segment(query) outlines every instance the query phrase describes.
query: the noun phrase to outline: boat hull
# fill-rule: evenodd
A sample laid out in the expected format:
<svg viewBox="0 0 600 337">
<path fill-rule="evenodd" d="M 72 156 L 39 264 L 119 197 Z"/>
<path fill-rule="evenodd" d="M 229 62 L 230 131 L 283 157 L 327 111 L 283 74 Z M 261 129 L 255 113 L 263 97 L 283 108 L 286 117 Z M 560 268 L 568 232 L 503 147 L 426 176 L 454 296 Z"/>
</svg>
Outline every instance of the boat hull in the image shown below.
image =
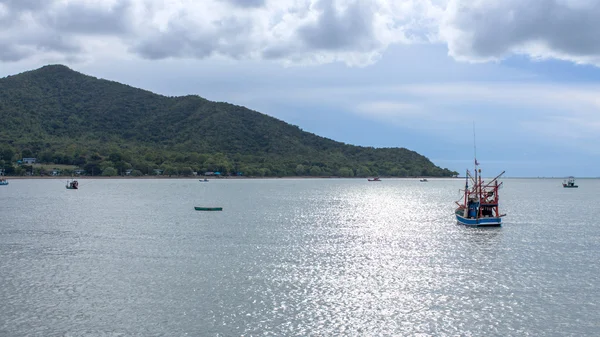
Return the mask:
<svg viewBox="0 0 600 337">
<path fill-rule="evenodd" d="M 502 218 L 500 217 L 486 217 L 477 219 L 475 218 L 466 218 L 457 214 L 456 215 L 457 223 L 463 225 L 473 227 L 500 227 Z"/>
<path fill-rule="evenodd" d="M 196 211 L 221 211 L 224 209 L 221 207 L 194 207 Z"/>
<path fill-rule="evenodd" d="M 10 184 L 7 182 L 0 182 L 0 186 L 6 185 Z"/>
</svg>

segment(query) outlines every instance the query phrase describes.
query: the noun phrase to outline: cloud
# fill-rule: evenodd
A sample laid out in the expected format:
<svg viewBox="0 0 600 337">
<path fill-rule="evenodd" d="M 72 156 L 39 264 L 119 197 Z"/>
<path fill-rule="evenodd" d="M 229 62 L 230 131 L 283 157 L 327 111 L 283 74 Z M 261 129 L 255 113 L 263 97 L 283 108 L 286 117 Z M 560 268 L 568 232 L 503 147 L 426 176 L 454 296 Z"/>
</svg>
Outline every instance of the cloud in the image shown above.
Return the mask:
<svg viewBox="0 0 600 337">
<path fill-rule="evenodd" d="M 372 2 L 362 1 L 357 1 L 350 4 L 342 10 L 338 10 L 332 0 L 322 0 L 313 7 L 320 12 L 314 21 L 299 27 L 298 34 L 301 39 L 309 49 L 324 50 L 355 50 L 359 51 L 364 50 L 368 51 L 380 47 L 374 33 L 374 21 L 375 9 Z"/>
<path fill-rule="evenodd" d="M 355 110 L 358 114 L 370 117 L 387 120 L 387 121 L 408 116 L 412 118 L 422 115 L 423 111 L 421 107 L 417 104 L 394 101 L 371 101 L 360 103 L 356 106 Z"/>
<path fill-rule="evenodd" d="M 62 58 L 66 60 L 76 58 L 87 52 L 86 47 L 90 45 L 94 36 L 112 36 L 117 35 L 124 39 L 129 31 L 129 11 L 132 3 L 125 0 L 105 1 L 95 0 L 85 0 L 65 2 L 61 1 L 29 0 L 0 0 L 0 24 L 4 27 L 0 32 L 0 46 L 4 46 L 0 52 L 0 61 L 18 61 L 29 57 L 42 55 Z"/>
<path fill-rule="evenodd" d="M 554 58 L 581 63 L 600 64 L 600 23 L 600 2 L 592 0 L 450 0 L 440 27 L 440 37 L 447 42 L 450 55 L 459 60 L 478 62 L 500 60 L 514 54 L 523 54 L 535 58 Z"/>
<path fill-rule="evenodd" d="M 181 0 L 47 0 L 0 0 L 0 45 L 4 47 L 0 54 L 0 60 L 12 61 L 49 54 L 70 57 L 98 57 L 97 45 L 103 45 L 102 52 L 124 58 L 132 56 L 149 59 L 226 57 L 236 59 L 262 59 L 282 61 L 287 64 L 316 64 L 339 62 L 352 66 L 363 66 L 377 62 L 392 44 L 430 43 L 447 45 L 449 55 L 459 61 L 478 62 L 498 61 L 517 53 L 537 59 L 550 58 L 600 65 L 600 15 L 600 2 L 593 0 L 205 0 L 201 1 Z"/>
<path fill-rule="evenodd" d="M 44 26 L 48 27 L 52 27 L 63 33 L 69 33 L 89 35 L 95 35 L 99 34 L 106 35 L 118 35 L 127 34 L 132 28 L 129 21 L 130 17 L 130 11 L 133 6 L 131 2 L 124 0 L 119 0 L 108 6 L 103 5 L 99 2 L 79 2 L 59 3 L 52 7 L 51 11 L 45 15 L 40 15 L 39 19 Z"/>
<path fill-rule="evenodd" d="M 224 0 L 234 5 L 242 7 L 250 8 L 255 7 L 255 8 L 264 6 L 266 4 L 266 0 Z"/>
<path fill-rule="evenodd" d="M 224 56 L 236 59 L 271 59 L 283 61 L 289 64 L 324 63 L 337 61 L 352 65 L 365 65 L 377 61 L 390 44 L 422 42 L 431 28 L 432 20 L 414 19 L 432 12 L 431 0 L 405 0 L 400 3 L 389 0 L 206 0 L 199 2 L 184 0 L 172 0 L 168 4 L 160 0 L 42 0 L 1 0 L 0 5 L 0 23 L 11 28 L 0 33 L 0 43 L 13 46 L 5 60 L 39 55 L 46 51 L 42 46 L 44 36 L 55 35 L 72 48 L 66 49 L 58 47 L 51 52 L 76 51 L 82 54 L 95 55 L 89 46 L 100 41 L 112 41 L 105 47 L 150 59 L 177 58 L 202 58 Z M 14 50 L 26 50 L 19 53 Z"/>
</svg>

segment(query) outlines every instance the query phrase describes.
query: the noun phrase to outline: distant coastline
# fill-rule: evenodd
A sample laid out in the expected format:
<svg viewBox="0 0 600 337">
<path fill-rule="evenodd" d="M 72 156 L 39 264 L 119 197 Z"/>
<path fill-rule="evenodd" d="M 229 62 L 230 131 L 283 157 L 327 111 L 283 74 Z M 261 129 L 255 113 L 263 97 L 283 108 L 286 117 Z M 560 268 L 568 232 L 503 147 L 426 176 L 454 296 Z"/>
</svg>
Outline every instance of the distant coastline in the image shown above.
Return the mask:
<svg viewBox="0 0 600 337">
<path fill-rule="evenodd" d="M 64 180 L 77 179 L 127 179 L 137 180 L 138 179 L 142 180 L 147 179 L 168 179 L 195 180 L 199 179 L 202 180 L 205 178 L 210 181 L 229 180 L 262 179 L 344 179 L 366 179 L 370 177 L 352 177 L 330 176 L 283 176 L 279 177 L 267 176 L 263 177 L 253 176 L 247 176 L 215 177 L 195 176 L 193 177 L 173 176 L 102 176 L 23 176 L 7 176 L 6 178 L 10 180 L 17 179 L 31 179 L 35 180 L 40 179 Z M 423 178 L 432 179 L 461 179 L 454 177 L 390 177 L 381 176 L 382 179 L 419 179 Z"/>
</svg>

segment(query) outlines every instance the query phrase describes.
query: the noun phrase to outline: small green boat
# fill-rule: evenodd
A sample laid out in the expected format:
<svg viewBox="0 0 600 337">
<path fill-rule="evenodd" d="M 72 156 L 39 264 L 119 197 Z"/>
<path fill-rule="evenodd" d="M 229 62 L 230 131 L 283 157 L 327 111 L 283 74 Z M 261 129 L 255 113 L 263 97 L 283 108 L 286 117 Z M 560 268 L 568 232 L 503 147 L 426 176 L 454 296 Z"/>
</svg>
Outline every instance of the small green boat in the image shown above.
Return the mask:
<svg viewBox="0 0 600 337">
<path fill-rule="evenodd" d="M 223 209 L 223 207 L 194 207 L 196 211 L 222 211 Z"/>
</svg>

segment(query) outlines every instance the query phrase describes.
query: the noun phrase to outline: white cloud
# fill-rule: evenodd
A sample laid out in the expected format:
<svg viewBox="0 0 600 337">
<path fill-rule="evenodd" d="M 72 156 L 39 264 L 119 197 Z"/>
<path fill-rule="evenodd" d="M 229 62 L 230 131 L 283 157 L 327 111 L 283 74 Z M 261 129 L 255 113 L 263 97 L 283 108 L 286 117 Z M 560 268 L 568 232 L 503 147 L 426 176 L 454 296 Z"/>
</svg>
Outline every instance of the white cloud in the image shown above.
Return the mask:
<svg viewBox="0 0 600 337">
<path fill-rule="evenodd" d="M 382 118 L 387 120 L 399 117 L 415 117 L 420 115 L 423 113 L 422 109 L 418 104 L 392 101 L 369 101 L 360 103 L 356 106 L 355 111 L 359 114 L 369 117 Z"/>
</svg>

